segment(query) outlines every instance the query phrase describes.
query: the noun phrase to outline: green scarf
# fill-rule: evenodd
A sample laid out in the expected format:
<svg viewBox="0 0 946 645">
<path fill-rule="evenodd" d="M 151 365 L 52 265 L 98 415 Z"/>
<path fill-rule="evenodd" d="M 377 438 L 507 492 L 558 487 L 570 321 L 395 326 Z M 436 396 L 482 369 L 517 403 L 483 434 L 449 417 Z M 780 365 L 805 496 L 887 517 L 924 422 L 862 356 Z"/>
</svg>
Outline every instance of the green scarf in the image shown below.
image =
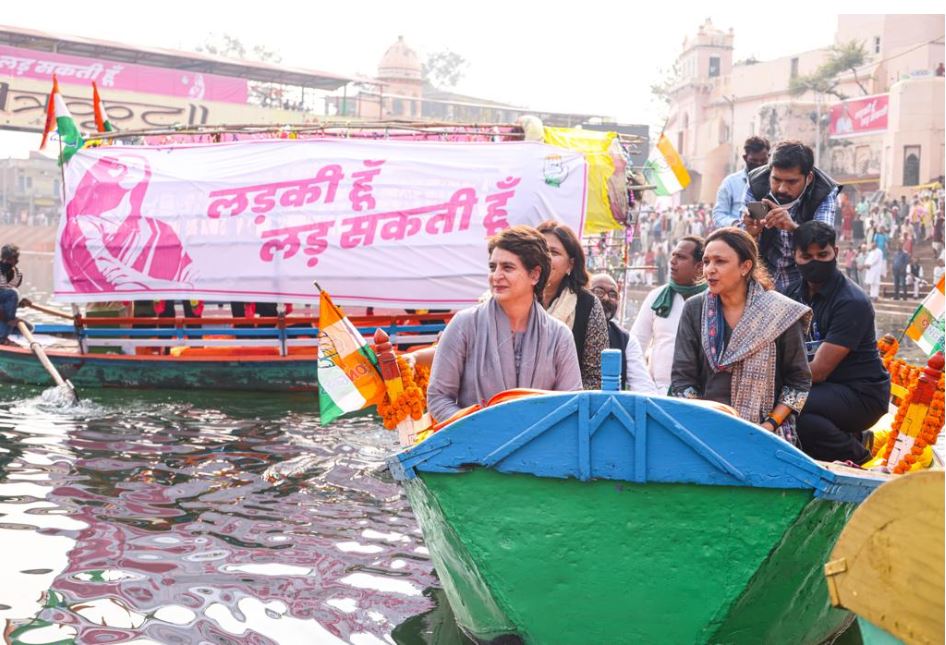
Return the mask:
<svg viewBox="0 0 946 645">
<path fill-rule="evenodd" d="M 702 281 L 690 286 L 682 285 L 677 284 L 671 279 L 654 301 L 651 306 L 657 316 L 664 318 L 669 317 L 673 302 L 674 293 L 678 293 L 685 299 L 697 294 L 701 293 L 707 289 L 707 283 Z"/>
</svg>

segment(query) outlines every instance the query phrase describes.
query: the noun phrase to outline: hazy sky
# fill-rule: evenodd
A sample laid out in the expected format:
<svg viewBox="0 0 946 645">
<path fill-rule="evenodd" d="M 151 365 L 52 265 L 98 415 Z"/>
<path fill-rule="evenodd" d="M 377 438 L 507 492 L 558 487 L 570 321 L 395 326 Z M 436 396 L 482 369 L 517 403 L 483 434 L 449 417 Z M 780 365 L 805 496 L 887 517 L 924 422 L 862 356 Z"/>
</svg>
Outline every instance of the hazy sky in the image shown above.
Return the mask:
<svg viewBox="0 0 946 645">
<path fill-rule="evenodd" d="M 684 39 L 708 17 L 720 28 L 735 30 L 735 60 L 753 56 L 764 60 L 831 44 L 839 14 L 892 8 L 890 4 L 867 0 L 831 2 L 799 1 L 746 4 L 744 12 L 734 10 L 738 3 L 698 2 L 633 3 L 628 1 L 567 3 L 481 0 L 461 3 L 427 1 L 297 2 L 282 0 L 248 3 L 164 0 L 155 3 L 93 4 L 46 0 L 42 2 L 1 2 L 0 23 L 137 44 L 188 50 L 205 41 L 209 33 L 229 33 L 249 44 L 263 44 L 281 53 L 284 64 L 346 74 L 373 75 L 384 50 L 401 35 L 421 55 L 448 48 L 466 57 L 470 68 L 455 91 L 536 109 L 613 115 L 623 122 L 652 123 L 660 112 L 649 92 L 650 85 L 672 64 Z M 939 2 L 905 0 L 895 5 L 898 11 L 924 13 L 943 12 Z M 21 136 L 0 135 L 0 157 L 22 153 Z"/>
</svg>

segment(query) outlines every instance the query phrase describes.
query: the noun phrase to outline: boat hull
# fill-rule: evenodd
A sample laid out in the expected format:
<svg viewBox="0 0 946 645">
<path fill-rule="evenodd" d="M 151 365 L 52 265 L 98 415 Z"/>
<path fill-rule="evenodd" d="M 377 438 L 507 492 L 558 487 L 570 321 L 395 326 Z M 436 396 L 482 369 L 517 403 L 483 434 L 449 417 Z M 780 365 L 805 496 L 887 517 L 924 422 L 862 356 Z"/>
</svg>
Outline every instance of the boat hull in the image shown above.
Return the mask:
<svg viewBox="0 0 946 645">
<path fill-rule="evenodd" d="M 529 643 L 820 643 L 846 626 L 852 620 L 848 612 L 831 608 L 820 572 L 824 560 L 855 505 L 814 499 L 809 491 L 600 481 L 589 482 L 502 474 L 485 468 L 459 475 L 424 473 L 406 483 L 408 497 L 424 528 L 425 539 L 459 624 L 474 637 L 487 642 L 505 634 L 516 634 Z"/>
<path fill-rule="evenodd" d="M 62 376 L 78 388 L 99 388 L 195 389 L 258 391 L 315 391 L 317 387 L 317 361 L 315 357 L 255 357 L 218 359 L 159 356 L 129 356 L 110 354 L 80 354 L 61 352 L 46 352 L 50 359 Z M 0 352 L 0 379 L 10 382 L 34 385 L 51 385 L 50 377 L 30 350 L 14 347 L 1 347 Z"/>
<path fill-rule="evenodd" d="M 854 618 L 849 612 L 832 608 L 820 568 L 854 508 L 887 477 L 815 462 L 774 435 L 714 408 L 679 400 L 605 392 L 556 393 L 502 403 L 465 417 L 388 461 L 392 473 L 402 483 L 421 526 L 435 566 L 459 625 L 477 640 L 488 642 L 514 635 L 527 643 L 819 643 L 842 631 Z"/>
</svg>

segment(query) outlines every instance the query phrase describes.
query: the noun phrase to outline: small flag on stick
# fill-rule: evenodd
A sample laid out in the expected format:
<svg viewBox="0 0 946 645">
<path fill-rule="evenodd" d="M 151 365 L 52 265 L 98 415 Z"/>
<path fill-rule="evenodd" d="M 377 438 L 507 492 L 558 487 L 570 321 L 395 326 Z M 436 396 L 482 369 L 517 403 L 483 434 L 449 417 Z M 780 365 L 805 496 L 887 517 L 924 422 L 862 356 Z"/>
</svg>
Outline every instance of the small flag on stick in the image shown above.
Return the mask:
<svg viewBox="0 0 946 645">
<path fill-rule="evenodd" d="M 60 91 L 57 78 L 53 75 L 53 85 L 47 105 L 47 116 L 40 149 L 44 149 L 49 135 L 54 126 L 59 136 L 61 143 L 61 152 L 59 160 L 60 164 L 67 162 L 85 144 L 79 132 L 77 125 L 68 109 Z"/>
<path fill-rule="evenodd" d="M 320 299 L 318 362 L 318 380 L 321 424 L 327 424 L 344 414 L 375 405 L 382 401 L 386 391 L 375 353 L 340 308 L 334 305 L 327 292 L 321 290 Z"/>
<path fill-rule="evenodd" d="M 690 177 L 685 167 L 682 159 L 665 134 L 661 134 L 655 147 L 644 166 L 644 171 L 649 180 L 657 186 L 655 191 L 658 196 L 666 196 L 674 194 L 686 188 L 690 182 Z"/>
<path fill-rule="evenodd" d="M 929 356 L 944 350 L 944 311 L 946 311 L 946 297 L 944 297 L 944 280 L 946 276 L 941 276 L 936 286 L 916 310 L 911 319 L 905 333 L 911 339 Z"/>
<path fill-rule="evenodd" d="M 93 80 L 92 84 L 93 88 L 93 104 L 94 116 L 97 132 L 111 132 L 116 130 L 108 119 L 107 111 L 102 101 L 97 87 L 97 83 Z"/>
</svg>

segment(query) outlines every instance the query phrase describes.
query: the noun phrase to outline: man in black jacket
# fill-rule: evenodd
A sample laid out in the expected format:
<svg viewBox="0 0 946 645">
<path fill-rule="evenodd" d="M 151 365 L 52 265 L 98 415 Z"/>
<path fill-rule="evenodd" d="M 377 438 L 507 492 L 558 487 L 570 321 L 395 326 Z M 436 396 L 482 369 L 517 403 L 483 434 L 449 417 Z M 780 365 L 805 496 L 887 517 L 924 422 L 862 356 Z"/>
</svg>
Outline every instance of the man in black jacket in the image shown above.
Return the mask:
<svg viewBox="0 0 946 645">
<path fill-rule="evenodd" d="M 812 149 L 798 141 L 782 141 L 775 146 L 770 163 L 751 172 L 744 202 L 762 202 L 769 209 L 763 219 L 753 218 L 748 209 L 744 212 L 742 222 L 745 230 L 755 237 L 759 245 L 759 251 L 780 293 L 787 294 L 797 288 L 801 280 L 794 258 L 793 234 L 799 225 L 812 220 L 823 222 L 833 227 L 837 208 L 837 197 L 841 187 L 815 166 Z"/>
</svg>

